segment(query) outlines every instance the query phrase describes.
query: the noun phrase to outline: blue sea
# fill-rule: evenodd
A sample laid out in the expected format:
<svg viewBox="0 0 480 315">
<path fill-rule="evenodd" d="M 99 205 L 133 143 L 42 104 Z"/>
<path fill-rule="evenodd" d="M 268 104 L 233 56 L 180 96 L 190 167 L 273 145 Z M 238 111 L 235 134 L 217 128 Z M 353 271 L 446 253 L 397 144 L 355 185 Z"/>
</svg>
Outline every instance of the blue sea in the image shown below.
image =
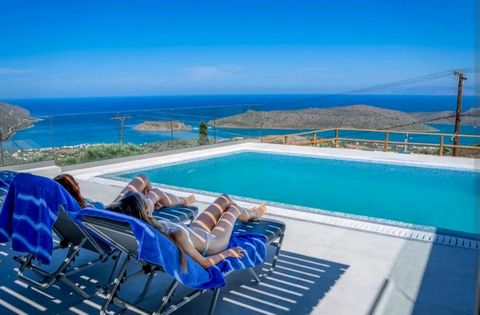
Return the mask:
<svg viewBox="0 0 480 315">
<path fill-rule="evenodd" d="M 29 110 L 33 116 L 43 119 L 32 128 L 17 132 L 12 139 L 4 144 L 4 148 L 32 148 L 69 146 L 90 143 L 115 143 L 119 141 L 119 121 L 113 119 L 117 114 L 130 116 L 125 123 L 125 142 L 142 143 L 175 139 L 194 139 L 198 137 L 198 126 L 200 122 L 242 113 L 248 110 L 265 110 L 263 111 L 316 107 L 320 108 L 345 105 L 364 104 L 408 112 L 454 110 L 456 105 L 456 96 L 420 95 L 297 95 L 217 95 L 126 97 L 28 99 L 6 99 L 1 101 L 21 106 Z M 209 130 L 210 137 L 220 139 L 225 138 L 293 133 L 307 130 L 243 129 L 229 129 L 218 128 Z M 178 120 L 194 127 L 191 131 L 144 132 L 134 130 L 134 126 L 146 120 Z M 480 106 L 474 96 L 464 96 L 464 109 Z M 480 134 L 480 130 L 470 126 L 464 126 L 461 132 L 467 134 Z M 434 125 L 442 132 L 449 133 L 453 132 L 453 127 L 446 125 Z"/>
</svg>

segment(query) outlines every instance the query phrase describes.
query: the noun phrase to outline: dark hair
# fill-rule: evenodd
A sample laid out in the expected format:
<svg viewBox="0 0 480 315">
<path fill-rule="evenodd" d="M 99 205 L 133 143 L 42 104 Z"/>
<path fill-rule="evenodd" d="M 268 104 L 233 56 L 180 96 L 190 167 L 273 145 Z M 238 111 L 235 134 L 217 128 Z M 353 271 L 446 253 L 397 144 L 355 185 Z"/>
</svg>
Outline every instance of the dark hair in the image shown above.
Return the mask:
<svg viewBox="0 0 480 315">
<path fill-rule="evenodd" d="M 129 191 L 119 200 L 109 205 L 106 209 L 111 211 L 128 215 L 134 217 L 151 225 L 161 233 L 167 237 L 178 247 L 180 254 L 181 266 L 182 270 L 186 271 L 186 267 L 187 261 L 185 255 L 182 249 L 178 246 L 178 242 L 171 237 L 163 227 L 163 225 L 153 224 L 152 219 L 148 215 L 147 209 L 148 207 L 142 193 L 138 192 Z"/>
<path fill-rule="evenodd" d="M 81 207 L 81 208 L 85 208 L 87 206 L 85 198 L 81 195 L 80 188 L 74 177 L 68 174 L 62 174 L 57 176 L 53 179 L 53 180 L 57 182 L 62 186 L 64 187 L 66 191 L 70 193 L 72 196 L 78 203 Z"/>
<path fill-rule="evenodd" d="M 105 208 L 111 211 L 128 215 L 134 217 L 150 224 L 151 224 L 151 220 L 147 214 L 147 205 L 142 195 L 138 192 L 129 191 L 119 200 L 109 205 L 109 206 Z"/>
</svg>

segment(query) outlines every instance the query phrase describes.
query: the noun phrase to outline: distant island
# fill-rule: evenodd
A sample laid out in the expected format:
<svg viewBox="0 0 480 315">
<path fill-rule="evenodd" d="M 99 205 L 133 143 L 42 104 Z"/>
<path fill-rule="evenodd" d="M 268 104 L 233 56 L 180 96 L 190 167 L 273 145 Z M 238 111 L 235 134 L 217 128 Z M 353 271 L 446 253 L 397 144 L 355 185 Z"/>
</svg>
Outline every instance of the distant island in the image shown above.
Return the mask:
<svg viewBox="0 0 480 315">
<path fill-rule="evenodd" d="M 423 123 L 415 123 L 419 120 L 413 116 L 403 112 L 394 110 L 390 110 L 368 105 L 353 105 L 348 106 L 325 108 L 311 108 L 295 110 L 255 111 L 251 110 L 244 113 L 219 119 L 215 123 L 217 127 L 226 128 L 252 128 L 275 129 L 311 129 L 342 128 L 379 129 L 387 129 L 421 131 L 438 131 L 434 128 Z M 213 126 L 213 120 L 208 123 Z M 399 126 L 395 128 L 390 128 L 393 126 Z"/>
<path fill-rule="evenodd" d="M 160 131 L 181 130 L 186 130 L 188 131 L 192 129 L 192 127 L 183 123 L 179 121 L 146 121 L 142 123 L 135 126 L 134 129 L 140 131 Z"/>
<path fill-rule="evenodd" d="M 29 111 L 19 106 L 0 102 L 0 129 L 1 135 L 0 140 L 7 140 L 11 138 L 17 131 L 29 128 L 33 126 L 35 122 L 40 120 L 31 116 Z"/>
</svg>

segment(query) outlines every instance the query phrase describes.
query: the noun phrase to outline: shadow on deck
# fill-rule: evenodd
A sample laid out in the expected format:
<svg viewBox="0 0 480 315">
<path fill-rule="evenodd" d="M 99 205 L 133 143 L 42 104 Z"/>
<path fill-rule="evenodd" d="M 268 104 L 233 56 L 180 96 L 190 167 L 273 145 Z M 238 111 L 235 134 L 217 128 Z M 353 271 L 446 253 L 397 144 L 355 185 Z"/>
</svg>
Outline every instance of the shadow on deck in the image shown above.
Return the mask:
<svg viewBox="0 0 480 315">
<path fill-rule="evenodd" d="M 282 314 L 286 313 L 299 314 L 309 314 L 314 308 L 325 296 L 346 271 L 348 266 L 340 263 L 302 255 L 282 250 L 276 270 L 272 275 L 259 284 L 253 282 L 249 272 L 245 271 L 233 273 L 228 279 L 226 287 L 222 290 L 216 314 Z M 0 314 L 96 314 L 103 303 L 103 298 L 98 296 L 90 300 L 85 300 L 62 284 L 44 290 L 28 287 L 26 283 L 18 279 L 14 270 L 17 266 L 12 256 L 18 254 L 11 251 L 7 244 L 0 244 L 0 264 L 2 268 L 2 276 L 0 280 Z M 93 289 L 106 278 L 113 263 L 107 262 L 84 272 L 74 279 L 80 285 Z M 157 276 L 142 306 L 151 307 L 157 305 L 170 280 L 167 276 L 162 274 Z M 210 292 L 179 309 L 175 314 L 201 314 L 207 312 Z M 141 277 L 122 287 L 120 295 L 127 297 L 136 297 L 143 286 L 146 277 Z M 86 254 L 79 256 L 77 263 L 90 259 L 92 255 Z M 180 297 L 188 288 L 181 288 L 176 294 L 175 299 Z M 61 254 L 56 253 L 54 262 L 60 260 Z"/>
</svg>

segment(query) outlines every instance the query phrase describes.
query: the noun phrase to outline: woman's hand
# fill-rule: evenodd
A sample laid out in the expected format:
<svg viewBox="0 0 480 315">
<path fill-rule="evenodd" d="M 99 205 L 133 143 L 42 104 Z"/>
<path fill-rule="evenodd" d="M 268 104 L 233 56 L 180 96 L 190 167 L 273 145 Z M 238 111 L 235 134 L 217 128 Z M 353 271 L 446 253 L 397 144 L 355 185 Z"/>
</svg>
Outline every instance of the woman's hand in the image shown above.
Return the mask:
<svg viewBox="0 0 480 315">
<path fill-rule="evenodd" d="M 152 200 L 147 196 L 145 197 L 144 198 L 147 207 L 146 211 L 149 217 L 151 217 L 153 214 L 154 209 L 155 211 L 155 207 Z"/>
<path fill-rule="evenodd" d="M 245 250 L 241 247 L 233 247 L 235 248 L 228 249 L 227 252 L 228 257 L 239 258 L 243 258 L 245 254 Z"/>
</svg>

